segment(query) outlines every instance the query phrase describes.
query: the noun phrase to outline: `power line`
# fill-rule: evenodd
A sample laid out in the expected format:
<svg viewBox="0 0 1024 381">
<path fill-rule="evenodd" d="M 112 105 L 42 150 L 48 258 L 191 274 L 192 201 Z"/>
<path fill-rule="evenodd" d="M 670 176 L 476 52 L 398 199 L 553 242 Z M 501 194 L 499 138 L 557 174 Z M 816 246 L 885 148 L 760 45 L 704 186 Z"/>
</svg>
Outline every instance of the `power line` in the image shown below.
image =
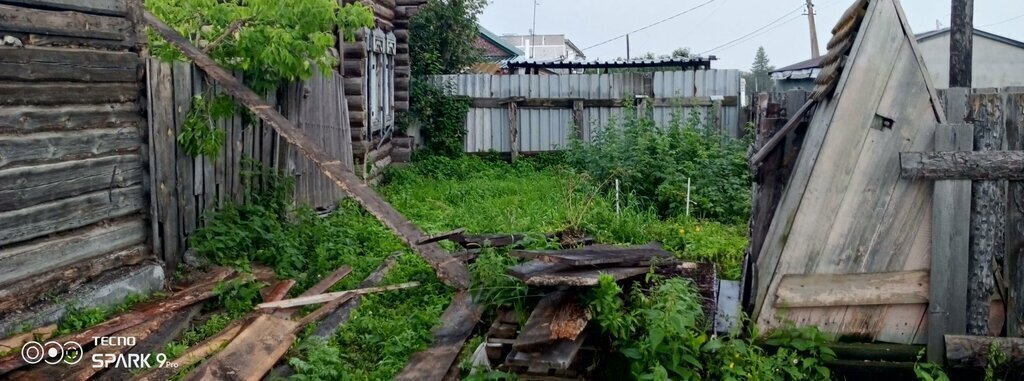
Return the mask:
<svg viewBox="0 0 1024 381">
<path fill-rule="evenodd" d="M 804 15 L 800 14 L 795 17 L 780 24 L 775 24 L 796 12 L 801 10 L 805 7 L 802 5 L 772 21 L 769 23 L 728 42 L 702 52 L 697 55 L 703 55 L 707 53 L 744 41 L 755 36 L 760 32 L 770 27 L 783 25 Z"/>
<path fill-rule="evenodd" d="M 988 27 L 1002 24 L 1022 18 L 1024 18 L 1024 14 L 1022 14 L 1002 21 L 980 26 L 980 28 Z"/>
<path fill-rule="evenodd" d="M 705 2 L 661 20 L 632 31 L 596 44 L 583 48 L 584 51 L 599 46 L 609 43 L 622 38 L 629 34 L 631 34 L 639 32 L 668 21 L 705 6 L 718 0 L 709 0 Z"/>
</svg>

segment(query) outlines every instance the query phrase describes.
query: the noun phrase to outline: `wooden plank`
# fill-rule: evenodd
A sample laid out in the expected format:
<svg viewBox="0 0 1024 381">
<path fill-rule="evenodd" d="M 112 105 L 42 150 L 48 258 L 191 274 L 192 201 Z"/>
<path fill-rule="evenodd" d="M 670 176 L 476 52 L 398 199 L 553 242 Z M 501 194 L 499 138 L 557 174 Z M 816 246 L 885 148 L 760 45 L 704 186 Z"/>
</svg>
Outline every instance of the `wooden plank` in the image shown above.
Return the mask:
<svg viewBox="0 0 1024 381">
<path fill-rule="evenodd" d="M 137 53 L 76 49 L 68 49 L 29 47 L 20 48 L 0 47 L 0 80 L 23 81 L 59 81 L 82 82 L 134 82 L 138 80 L 138 69 L 141 62 Z"/>
<path fill-rule="evenodd" d="M 545 295 L 534 308 L 513 345 L 514 349 L 521 352 L 541 352 L 555 344 L 561 338 L 553 332 L 553 320 L 560 310 L 567 308 L 571 304 L 577 303 L 574 293 L 567 291 L 555 291 Z"/>
<path fill-rule="evenodd" d="M 50 35 L 111 40 L 122 40 L 129 36 L 132 26 L 130 22 L 124 18 L 95 15 L 70 11 L 52 11 L 27 8 L 0 4 L 0 31 L 35 33 Z"/>
<path fill-rule="evenodd" d="M 37 205 L 17 210 L 0 213 L 0 245 L 10 244 L 49 234 L 84 226 L 107 219 L 140 212 L 145 204 L 141 185 L 131 187 L 100 191 Z"/>
<path fill-rule="evenodd" d="M 986 180 L 972 182 L 972 194 L 970 226 L 970 245 L 968 285 L 967 334 L 984 335 L 989 331 L 990 299 L 995 290 L 994 265 L 1003 262 L 1005 255 L 1005 221 L 1007 209 L 1006 198 L 1006 181 Z M 1002 116 L 1002 100 L 1000 94 L 973 94 L 969 100 L 969 110 L 974 119 L 974 151 L 1002 151 L 1005 132 Z"/>
<path fill-rule="evenodd" d="M 434 330 L 434 340 L 426 350 L 413 354 L 403 371 L 395 377 L 395 381 L 439 381 L 443 379 L 455 361 L 465 341 L 471 334 L 479 319 L 483 309 L 472 301 L 471 295 L 466 291 L 459 291 L 454 297 L 452 302 L 442 315 L 440 319 L 443 325 Z"/>
<path fill-rule="evenodd" d="M 750 162 L 751 167 L 754 167 L 761 163 L 778 145 L 785 141 L 789 133 L 795 130 L 803 120 L 805 114 L 812 112 L 812 108 L 815 104 L 815 100 L 807 100 L 789 119 L 783 127 L 781 128 L 751 157 Z"/>
<path fill-rule="evenodd" d="M 52 324 L 42 327 L 35 328 L 27 332 L 16 335 L 0 340 L 0 353 L 5 353 L 12 350 L 20 350 L 24 344 L 30 341 L 44 341 L 52 336 L 57 330 L 57 325 Z"/>
<path fill-rule="evenodd" d="M 268 315 L 260 315 L 220 352 L 190 374 L 186 379 L 190 381 L 222 379 L 255 381 L 260 380 L 287 351 L 296 339 L 294 332 L 299 327 L 297 322 Z"/>
<path fill-rule="evenodd" d="M 944 349 L 944 334 L 964 334 L 966 329 L 967 273 L 969 242 L 970 196 L 971 188 L 969 180 L 941 180 L 934 183 L 932 207 L 932 246 L 930 268 L 936 270 L 931 272 L 928 320 L 928 361 L 942 364 Z M 966 150 L 973 149 L 973 124 L 940 124 L 936 130 L 935 139 L 935 150 Z"/>
<path fill-rule="evenodd" d="M 527 285 L 532 286 L 597 286 L 600 275 L 608 275 L 612 277 L 616 280 L 622 280 L 645 274 L 650 271 L 650 267 L 612 267 L 614 268 L 578 270 L 573 271 L 549 272 L 527 277 L 524 280 Z"/>
<path fill-rule="evenodd" d="M 1006 310 L 1007 310 L 1007 336 L 1016 337 L 1024 336 L 1024 181 L 1011 181 L 1008 185 L 1008 213 L 1006 223 L 1006 253 L 1007 257 L 1005 266 L 1006 272 L 1005 278 L 1009 285 Z M 1024 90 L 1019 88 L 1006 90 L 1004 97 L 1004 114 L 1008 147 L 1009 150 L 1024 150 Z"/>
<path fill-rule="evenodd" d="M 425 234 L 403 216 L 345 167 L 344 163 L 330 156 L 318 145 L 257 95 L 247 88 L 236 78 L 218 66 L 215 62 L 192 45 L 180 35 L 147 11 L 144 15 L 145 21 L 158 33 L 181 50 L 191 59 L 228 93 L 275 129 L 283 139 L 291 144 L 306 157 L 314 162 L 323 173 L 339 187 L 344 190 L 369 212 L 395 233 L 433 267 L 442 281 L 461 289 L 467 288 L 469 284 L 469 275 L 464 265 L 447 255 L 441 247 L 435 244 L 415 245 Z"/>
<path fill-rule="evenodd" d="M 364 288 L 300 297 L 284 300 L 276 302 L 262 303 L 256 306 L 257 309 L 268 309 L 289 308 L 329 302 L 337 299 L 354 295 L 361 295 L 415 287 L 419 286 L 420 282 L 406 282 L 393 285 L 385 286 Z"/>
<path fill-rule="evenodd" d="M 939 151 L 935 152 L 907 152 L 901 153 L 901 176 L 917 179 L 958 179 L 981 180 L 998 180 L 1002 179 L 1017 180 L 1024 180 L 1024 151 Z"/>
<path fill-rule="evenodd" d="M 87 129 L 118 129 L 128 132 L 141 128 L 144 124 L 138 105 L 134 103 L 115 103 L 111 104 L 89 105 L 33 106 L 17 106 L 0 108 L 0 133 L 23 134 L 42 132 L 66 132 Z M 73 91 L 73 89 L 51 89 L 58 92 Z"/>
<path fill-rule="evenodd" d="M 14 4 L 49 9 L 78 11 L 97 14 L 122 16 L 127 14 L 127 6 L 125 0 L 3 0 L 2 3 Z"/>
<path fill-rule="evenodd" d="M 7 106 L 24 106 L 35 105 L 64 107 L 77 104 L 100 104 L 133 102 L 137 100 L 140 94 L 137 84 L 131 83 L 103 83 L 87 84 L 71 82 L 53 83 L 30 83 L 15 82 L 13 83 L 0 83 L 0 105 Z M 10 112 L 5 109 L 4 114 Z M 53 112 L 58 110 L 48 110 Z"/>
<path fill-rule="evenodd" d="M 152 93 L 150 104 L 152 119 L 150 123 L 152 141 L 150 147 L 154 159 L 153 172 L 155 197 L 159 231 L 154 231 L 163 245 L 160 250 L 167 272 L 173 273 L 180 259 L 179 255 L 178 234 L 180 227 L 175 157 L 176 138 L 174 120 L 174 103 L 172 71 L 171 64 L 150 60 L 151 75 L 149 88 Z"/>
<path fill-rule="evenodd" d="M 993 345 L 1005 356 L 1005 365 L 1012 369 L 1024 366 L 1024 339 L 1018 338 L 975 336 L 953 335 L 946 335 L 945 339 L 946 353 L 946 365 L 952 368 L 983 368 L 989 363 L 990 351 Z"/>
<path fill-rule="evenodd" d="M 62 366 L 59 375 L 59 379 L 69 381 L 85 381 L 108 369 L 101 367 L 96 367 L 91 360 L 95 358 L 100 359 L 115 358 L 122 355 L 134 346 L 122 342 L 118 344 L 96 346 L 81 355 L 85 361 L 81 361 L 69 366 Z M 160 329 L 161 325 L 173 316 L 156 316 L 150 320 L 124 330 L 118 333 L 122 337 L 130 337 L 138 341 L 144 341 Z M 43 377 L 49 377 L 52 370 L 45 367 L 35 367 L 28 376 L 18 376 L 33 379 L 32 373 L 39 374 Z M 117 370 L 113 365 L 110 370 L 104 373 L 104 377 L 108 374 Z M 103 377 L 96 377 L 97 381 Z"/>
<path fill-rule="evenodd" d="M 673 259 L 673 254 L 663 249 L 658 245 L 643 245 L 641 246 L 618 247 L 602 246 L 591 246 L 573 249 L 561 250 L 513 250 L 509 255 L 520 258 L 538 258 L 546 262 L 557 263 L 573 266 L 598 265 L 611 265 L 628 266 L 643 263 L 647 263 L 657 259 Z"/>
<path fill-rule="evenodd" d="M 132 311 L 115 317 L 100 324 L 80 332 L 57 338 L 53 340 L 61 343 L 71 341 L 81 343 L 92 341 L 94 337 L 106 336 L 138 325 L 153 319 L 195 304 L 213 297 L 213 289 L 221 281 L 233 275 L 235 271 L 224 268 L 217 268 L 204 276 L 191 286 L 175 293 L 162 301 L 156 303 L 145 309 Z M 13 354 L 0 359 L 0 376 L 27 365 L 18 354 Z"/>
<path fill-rule="evenodd" d="M 143 174 L 143 159 L 138 155 L 119 155 L 98 158 L 0 170 L 0 212 L 10 211 L 64 198 L 71 197 L 103 189 L 132 186 L 141 183 Z"/>
<path fill-rule="evenodd" d="M 552 273 L 567 269 L 571 266 L 557 263 L 550 263 L 536 259 L 507 268 L 508 273 L 524 281 L 527 279 L 544 274 Z"/>
<path fill-rule="evenodd" d="M 101 225 L 96 225 L 68 232 L 57 237 L 34 241 L 21 245 L 3 247 L 0 252 L 0 284 L 9 285 L 16 281 L 30 281 L 25 279 L 36 274 L 40 275 L 80 262 L 88 261 L 115 251 L 145 242 L 146 228 L 141 218 L 131 217 Z M 0 295 L 4 295 L 4 291 L 0 291 Z"/>
<path fill-rule="evenodd" d="M 543 352 L 533 353 L 529 353 L 518 351 L 514 349 L 509 355 L 506 361 L 506 365 L 518 366 L 537 367 L 544 369 L 567 369 L 571 366 L 587 335 L 583 334 L 578 336 L 575 340 L 561 340 L 553 345 L 550 349 Z"/>
<path fill-rule="evenodd" d="M 449 231 L 435 234 L 423 238 L 417 241 L 417 245 L 420 245 L 428 243 L 438 242 L 444 240 L 456 240 L 465 232 L 466 228 L 460 228 Z"/>
<path fill-rule="evenodd" d="M 168 344 L 173 341 L 190 326 L 194 317 L 198 314 L 203 306 L 197 305 L 193 306 L 157 319 L 161 322 L 155 330 L 146 336 L 135 336 L 136 344 L 123 353 L 127 356 L 153 356 L 157 353 L 162 353 Z M 113 367 L 102 373 L 94 380 L 99 381 L 117 381 L 130 379 L 136 370 L 128 367 Z M 154 358 L 150 357 L 154 367 L 158 364 Z M 123 336 L 132 337 L 132 335 L 118 333 Z"/>
<path fill-rule="evenodd" d="M 908 304 L 928 303 L 928 282 L 929 272 L 925 270 L 878 273 L 846 274 L 821 274 L 803 275 L 787 274 L 782 276 L 774 303 L 777 308 L 799 307 L 846 306 Z"/>
<path fill-rule="evenodd" d="M 236 337 L 237 337 L 243 328 L 244 324 L 237 320 L 215 335 L 191 347 L 187 351 L 177 358 L 168 361 L 177 365 L 177 367 L 173 367 L 154 368 L 140 374 L 133 378 L 134 381 L 158 381 L 169 380 L 181 369 L 185 369 L 205 359 L 218 351 Z"/>
<path fill-rule="evenodd" d="M 183 253 L 187 245 L 186 239 L 195 230 L 198 212 L 194 190 L 195 173 L 194 171 L 196 158 L 191 156 L 182 148 L 178 146 L 175 138 L 174 142 L 176 179 L 180 223 L 177 237 L 179 246 Z M 192 66 L 186 62 L 173 62 L 172 66 L 174 113 L 174 136 L 178 137 L 182 133 L 185 120 L 191 109 L 193 96 L 192 79 Z"/>
<path fill-rule="evenodd" d="M 17 165 L 27 165 L 49 163 L 69 160 L 89 158 L 112 154 L 123 154 L 138 153 L 140 146 L 140 137 L 137 130 L 115 130 L 103 129 L 64 133 L 44 133 L 24 135 L 0 135 L 0 151 L 5 153 L 0 159 L 0 168 L 5 168 Z"/>
<path fill-rule="evenodd" d="M 464 248 L 469 249 L 473 249 L 485 247 L 502 247 L 516 245 L 520 243 L 527 236 L 524 234 L 482 234 L 478 235 L 460 235 L 455 242 Z"/>
</svg>

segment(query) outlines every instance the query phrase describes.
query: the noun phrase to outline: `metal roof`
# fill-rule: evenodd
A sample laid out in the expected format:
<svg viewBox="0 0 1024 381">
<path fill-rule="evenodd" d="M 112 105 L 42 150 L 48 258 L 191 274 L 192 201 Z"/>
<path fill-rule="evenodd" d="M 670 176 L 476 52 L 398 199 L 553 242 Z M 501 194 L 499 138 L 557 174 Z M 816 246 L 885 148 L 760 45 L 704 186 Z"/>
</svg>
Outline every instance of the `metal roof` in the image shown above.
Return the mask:
<svg viewBox="0 0 1024 381">
<path fill-rule="evenodd" d="M 482 26 L 478 24 L 478 29 L 479 35 L 501 49 L 514 56 L 521 56 L 525 55 L 525 52 Z"/>
<path fill-rule="evenodd" d="M 1024 49 L 1024 42 L 1012 39 L 988 32 L 983 31 L 975 28 L 973 31 L 974 35 L 983 37 L 1000 42 L 1013 46 Z M 946 27 L 941 29 L 916 34 L 915 37 L 919 42 L 939 36 L 950 32 L 950 28 Z"/>
<path fill-rule="evenodd" d="M 715 56 L 706 57 L 653 59 L 593 61 L 548 60 L 512 59 L 505 61 L 505 65 L 510 68 L 537 68 L 560 69 L 564 68 L 571 69 L 600 68 L 633 68 L 656 67 L 680 67 L 686 69 L 709 69 L 712 60 L 717 60 Z"/>
</svg>

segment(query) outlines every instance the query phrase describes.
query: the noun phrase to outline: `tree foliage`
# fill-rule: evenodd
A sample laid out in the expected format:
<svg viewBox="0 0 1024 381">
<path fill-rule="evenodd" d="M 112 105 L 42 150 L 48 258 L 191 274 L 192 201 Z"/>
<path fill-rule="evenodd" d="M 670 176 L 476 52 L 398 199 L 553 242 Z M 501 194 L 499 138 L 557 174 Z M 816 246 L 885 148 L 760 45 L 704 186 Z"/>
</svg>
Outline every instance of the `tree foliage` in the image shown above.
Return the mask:
<svg viewBox="0 0 1024 381">
<path fill-rule="evenodd" d="M 752 64 L 750 73 L 745 74 L 748 92 L 761 92 L 770 90 L 772 86 L 770 72 L 775 69 L 774 66 L 770 65 L 770 61 L 762 45 L 756 52 L 754 60 Z"/>
<path fill-rule="evenodd" d="M 465 118 L 470 105 L 466 99 L 455 96 L 450 84 L 431 82 L 426 76 L 458 73 L 481 59 L 481 51 L 476 45 L 478 29 L 477 17 L 487 3 L 486 0 L 431 0 L 419 8 L 419 12 L 410 20 L 410 54 L 412 77 L 410 92 L 410 118 L 419 123 L 428 149 L 434 153 L 449 156 L 461 155 L 465 133 Z"/>
</svg>

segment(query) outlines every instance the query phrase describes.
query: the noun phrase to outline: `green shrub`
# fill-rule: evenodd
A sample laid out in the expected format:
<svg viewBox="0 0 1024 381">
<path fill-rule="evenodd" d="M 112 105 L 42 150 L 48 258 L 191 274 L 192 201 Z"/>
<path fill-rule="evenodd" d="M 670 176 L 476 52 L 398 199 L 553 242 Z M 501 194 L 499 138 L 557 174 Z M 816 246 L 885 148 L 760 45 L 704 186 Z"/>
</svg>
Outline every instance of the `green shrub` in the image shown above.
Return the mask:
<svg viewBox="0 0 1024 381">
<path fill-rule="evenodd" d="M 690 180 L 691 215 L 726 222 L 742 222 L 748 219 L 750 207 L 750 180 L 746 157 L 748 142 L 729 138 L 717 133 L 711 125 L 701 120 L 695 109 L 685 120 L 678 109 L 668 126 L 657 126 L 649 116 L 638 116 L 632 108 L 627 108 L 624 118 L 611 126 L 594 132 L 594 137 L 591 143 L 572 142 L 565 155 L 569 163 L 600 181 L 619 179 L 622 192 L 632 194 L 642 203 L 656 208 L 662 216 L 678 216 L 686 213 L 687 180 Z"/>
</svg>

